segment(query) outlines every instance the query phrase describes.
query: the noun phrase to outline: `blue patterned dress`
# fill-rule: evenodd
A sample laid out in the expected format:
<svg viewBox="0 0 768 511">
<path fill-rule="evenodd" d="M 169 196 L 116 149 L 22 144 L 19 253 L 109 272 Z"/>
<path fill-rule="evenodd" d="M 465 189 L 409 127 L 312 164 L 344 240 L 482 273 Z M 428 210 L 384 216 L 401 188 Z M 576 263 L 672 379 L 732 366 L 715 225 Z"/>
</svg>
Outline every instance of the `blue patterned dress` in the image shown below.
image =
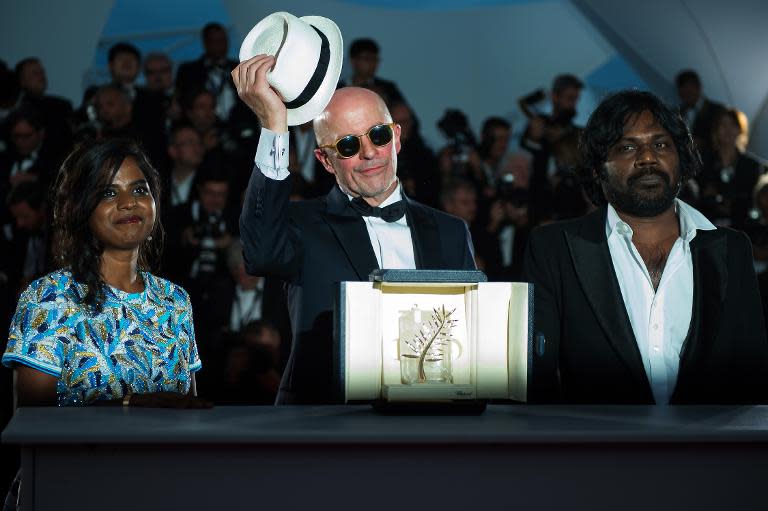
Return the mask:
<svg viewBox="0 0 768 511">
<path fill-rule="evenodd" d="M 195 342 L 190 300 L 183 288 L 148 273 L 142 273 L 145 288 L 144 292 L 131 294 L 107 286 L 102 311 L 96 314 L 80 302 L 87 288 L 73 280 L 71 272 L 61 269 L 35 281 L 21 295 L 11 326 L 7 348 L 2 358 L 3 365 L 10 367 L 21 363 L 58 378 L 57 393 L 59 406 L 90 404 L 95 401 L 121 398 L 130 390 L 136 393 L 164 391 L 188 393 L 191 383 L 191 373 L 202 368 Z"/>
</svg>

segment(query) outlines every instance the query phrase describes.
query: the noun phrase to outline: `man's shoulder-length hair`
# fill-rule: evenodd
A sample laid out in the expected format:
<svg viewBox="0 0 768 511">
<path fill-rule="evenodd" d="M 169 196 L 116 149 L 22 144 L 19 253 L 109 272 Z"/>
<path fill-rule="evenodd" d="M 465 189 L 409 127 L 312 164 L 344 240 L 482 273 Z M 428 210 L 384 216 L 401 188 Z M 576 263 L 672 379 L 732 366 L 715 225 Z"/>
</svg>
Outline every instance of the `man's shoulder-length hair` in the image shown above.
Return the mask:
<svg viewBox="0 0 768 511">
<path fill-rule="evenodd" d="M 607 203 L 602 191 L 601 182 L 606 176 L 605 164 L 609 149 L 621 139 L 627 121 L 647 110 L 671 136 L 679 155 L 679 167 L 682 182 L 696 175 L 701 165 L 701 158 L 688 127 L 677 110 L 670 107 L 652 93 L 635 90 L 624 90 L 612 94 L 603 100 L 591 115 L 581 136 L 579 145 L 581 160 L 578 170 L 582 183 L 591 201 L 599 207 Z"/>
</svg>

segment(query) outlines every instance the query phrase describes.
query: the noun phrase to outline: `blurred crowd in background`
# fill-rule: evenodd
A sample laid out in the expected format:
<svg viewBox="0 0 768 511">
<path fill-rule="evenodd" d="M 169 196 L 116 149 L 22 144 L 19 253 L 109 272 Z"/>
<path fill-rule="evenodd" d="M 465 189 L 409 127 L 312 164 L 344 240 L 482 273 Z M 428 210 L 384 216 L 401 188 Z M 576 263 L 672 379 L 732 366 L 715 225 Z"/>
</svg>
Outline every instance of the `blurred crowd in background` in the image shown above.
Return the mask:
<svg viewBox="0 0 768 511">
<path fill-rule="evenodd" d="M 255 117 L 238 98 L 229 73 L 238 63 L 229 58 L 229 37 L 223 26 L 212 22 L 201 30 L 204 54 L 194 61 L 174 63 L 163 53 L 142 54 L 130 42 L 115 43 L 109 51 L 110 82 L 86 90 L 79 106 L 49 94 L 44 64 L 32 55 L 14 64 L 0 62 L 0 315 L 6 332 L 20 292 L 32 281 L 57 267 L 51 251 L 49 188 L 64 158 L 76 144 L 84 140 L 129 137 L 139 140 L 163 178 L 160 215 L 165 229 L 164 251 L 153 272 L 185 287 L 192 297 L 197 341 L 204 368 L 198 375 L 200 394 L 219 404 L 272 404 L 289 350 L 290 329 L 281 281 L 245 274 L 238 234 L 238 218 L 261 130 Z M 516 99 L 528 122 L 519 141 L 512 140 L 512 123 L 504 116 L 485 118 L 480 133 L 474 133 L 460 108 L 447 110 L 438 124 L 448 143 L 435 151 L 421 138 L 417 107 L 394 82 L 376 76 L 381 49 L 373 39 L 357 39 L 348 48 L 353 77 L 345 85 L 368 87 L 384 97 L 394 121 L 402 126 L 402 149 L 398 156 L 398 176 L 408 197 L 465 219 L 471 230 L 478 265 L 491 280 L 512 281 L 520 279 L 522 257 L 529 231 L 539 224 L 581 216 L 593 209 L 579 181 L 579 128 L 573 122 L 583 85 L 578 77 L 565 73 L 554 77 L 550 88 Z M 736 109 L 708 99 L 697 73 L 685 69 L 675 77 L 681 115 L 687 120 L 702 155 L 702 171 L 681 190 L 680 198 L 702 211 L 714 224 L 746 231 L 753 243 L 755 265 L 765 297 L 768 290 L 768 180 L 763 162 L 745 152 L 748 134 L 746 117 Z M 290 160 L 294 201 L 324 195 L 336 181 L 314 158 L 315 140 L 311 124 L 291 127 Z M 10 408 L 10 392 L 3 392 L 3 409 Z"/>
</svg>

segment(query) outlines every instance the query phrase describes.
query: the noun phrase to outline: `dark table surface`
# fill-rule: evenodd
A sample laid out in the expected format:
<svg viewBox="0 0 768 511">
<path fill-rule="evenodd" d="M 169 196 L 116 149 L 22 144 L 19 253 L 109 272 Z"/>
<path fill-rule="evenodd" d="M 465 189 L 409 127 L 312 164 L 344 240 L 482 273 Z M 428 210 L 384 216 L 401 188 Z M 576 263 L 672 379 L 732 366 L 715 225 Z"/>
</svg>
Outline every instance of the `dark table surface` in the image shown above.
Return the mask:
<svg viewBox="0 0 768 511">
<path fill-rule="evenodd" d="M 97 407 L 73 408 L 20 408 L 2 434 L 2 442 L 21 445 L 118 444 L 386 444 L 522 444 L 565 443 L 768 442 L 768 406 L 717 407 L 713 406 L 562 406 L 490 405 L 482 415 L 408 415 L 396 416 L 377 413 L 369 406 L 312 406 L 218 407 L 207 410 L 183 410 Z"/>
</svg>

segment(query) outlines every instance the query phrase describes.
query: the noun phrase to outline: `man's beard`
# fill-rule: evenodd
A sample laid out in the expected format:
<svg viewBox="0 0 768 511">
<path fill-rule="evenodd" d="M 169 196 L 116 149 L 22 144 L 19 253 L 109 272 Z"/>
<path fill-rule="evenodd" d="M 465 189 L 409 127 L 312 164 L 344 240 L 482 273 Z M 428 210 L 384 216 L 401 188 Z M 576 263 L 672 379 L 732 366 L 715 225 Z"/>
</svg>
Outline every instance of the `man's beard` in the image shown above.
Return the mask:
<svg viewBox="0 0 768 511">
<path fill-rule="evenodd" d="M 679 178 L 672 185 L 669 175 L 656 168 L 649 168 L 632 176 L 627 179 L 626 185 L 609 176 L 604 170 L 601 179 L 603 183 L 603 188 L 607 201 L 620 211 L 632 216 L 644 218 L 655 217 L 668 210 L 673 204 L 679 192 L 681 185 Z M 658 175 L 662 180 L 661 190 L 659 192 L 641 191 L 637 184 L 638 179 L 648 175 Z"/>
</svg>

